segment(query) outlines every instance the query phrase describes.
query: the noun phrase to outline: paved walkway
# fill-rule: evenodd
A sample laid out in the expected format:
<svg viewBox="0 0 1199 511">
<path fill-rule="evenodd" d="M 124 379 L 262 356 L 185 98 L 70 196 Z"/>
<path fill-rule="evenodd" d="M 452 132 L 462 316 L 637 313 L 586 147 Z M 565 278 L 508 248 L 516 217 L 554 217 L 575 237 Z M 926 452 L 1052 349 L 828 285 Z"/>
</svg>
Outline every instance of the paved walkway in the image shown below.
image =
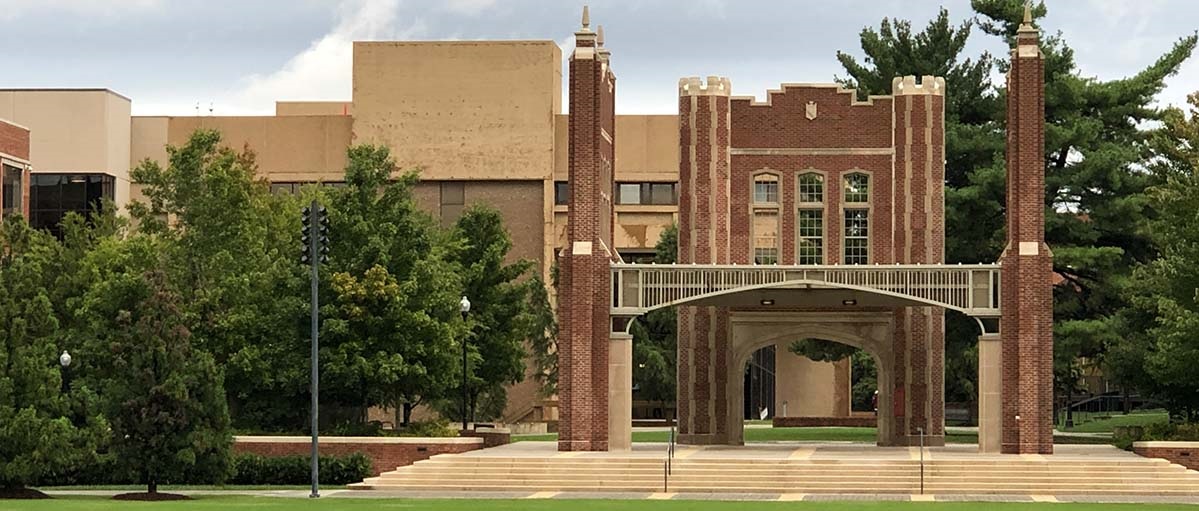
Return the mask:
<svg viewBox="0 0 1199 511">
<path fill-rule="evenodd" d="M 887 494 L 819 495 L 759 493 L 747 494 L 723 493 L 590 493 L 568 492 L 461 492 L 322 490 L 321 498 L 344 499 L 488 499 L 509 500 L 532 499 L 585 500 L 679 500 L 724 501 L 899 501 L 926 502 L 1071 502 L 1094 503 L 1154 503 L 1199 504 L 1199 497 L 1127 496 L 1096 496 L 1008 495 L 899 495 Z M 169 492 L 198 497 L 227 496 L 250 496 L 254 497 L 308 499 L 309 490 L 181 490 Z M 54 490 L 45 492 L 53 496 L 77 496 L 108 497 L 130 491 L 100 490 Z"/>
<path fill-rule="evenodd" d="M 909 460 L 920 453 L 919 447 L 881 447 L 870 444 L 851 442 L 826 442 L 787 441 L 752 443 L 741 446 L 700 446 L 676 445 L 676 458 L 703 459 L 736 459 L 741 460 L 794 458 L 801 454 L 803 458 L 819 460 Z M 457 457 L 519 457 L 540 458 L 563 457 L 606 458 L 662 458 L 666 449 L 666 443 L 634 443 L 630 452 L 558 452 L 556 442 L 526 441 L 458 454 Z M 1108 445 L 1060 444 L 1055 446 L 1055 454 L 1051 457 L 1056 461 L 1071 461 L 1144 460 L 1139 455 Z M 1012 455 L 992 454 L 979 454 L 976 444 L 949 444 L 941 447 L 925 447 L 924 452 L 926 459 L 1010 460 Z M 1042 458 L 1042 455 L 1020 455 L 1026 458 Z"/>
</svg>

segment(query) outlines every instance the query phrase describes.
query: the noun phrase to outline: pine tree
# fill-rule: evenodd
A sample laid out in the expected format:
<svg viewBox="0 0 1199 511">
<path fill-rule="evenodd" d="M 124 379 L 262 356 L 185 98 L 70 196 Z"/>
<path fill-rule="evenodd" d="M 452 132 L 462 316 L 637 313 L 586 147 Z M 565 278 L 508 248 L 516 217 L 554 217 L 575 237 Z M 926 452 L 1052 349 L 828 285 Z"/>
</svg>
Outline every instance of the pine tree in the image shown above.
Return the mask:
<svg viewBox="0 0 1199 511">
<path fill-rule="evenodd" d="M 96 409 L 95 396 L 85 385 L 64 383 L 66 368 L 60 367 L 60 356 L 70 342 L 60 327 L 51 299 L 52 291 L 45 285 L 54 279 L 54 270 L 61 260 L 63 247 L 48 234 L 31 229 L 21 217 L 12 216 L 0 223 L 0 498 L 30 496 L 18 489 L 38 483 L 47 477 L 71 471 L 94 459 L 98 443 L 102 441 L 107 425 Z"/>
<path fill-rule="evenodd" d="M 214 484 L 223 482 L 231 470 L 230 454 L 232 439 L 228 410 L 221 375 L 211 355 L 194 347 L 190 331 L 183 323 L 178 295 L 171 289 L 162 271 L 150 271 L 142 276 L 135 307 L 120 313 L 115 322 L 122 327 L 110 339 L 111 373 L 103 394 L 112 428 L 112 447 L 118 467 L 147 485 L 148 493 L 156 495 L 159 484 L 183 481 Z"/>
</svg>

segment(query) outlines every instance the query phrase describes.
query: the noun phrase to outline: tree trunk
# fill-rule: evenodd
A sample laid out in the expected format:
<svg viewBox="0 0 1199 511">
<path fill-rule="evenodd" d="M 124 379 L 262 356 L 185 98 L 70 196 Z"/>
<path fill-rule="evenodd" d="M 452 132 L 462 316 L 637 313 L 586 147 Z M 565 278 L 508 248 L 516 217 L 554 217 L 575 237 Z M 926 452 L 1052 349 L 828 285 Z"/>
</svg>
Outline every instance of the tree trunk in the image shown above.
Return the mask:
<svg viewBox="0 0 1199 511">
<path fill-rule="evenodd" d="M 157 492 L 157 484 L 156 480 L 151 480 L 149 481 L 148 486 L 148 493 L 151 494 L 156 494 Z"/>
<path fill-rule="evenodd" d="M 411 403 L 402 403 L 402 425 L 406 427 L 410 424 L 411 417 L 413 406 Z"/>
</svg>

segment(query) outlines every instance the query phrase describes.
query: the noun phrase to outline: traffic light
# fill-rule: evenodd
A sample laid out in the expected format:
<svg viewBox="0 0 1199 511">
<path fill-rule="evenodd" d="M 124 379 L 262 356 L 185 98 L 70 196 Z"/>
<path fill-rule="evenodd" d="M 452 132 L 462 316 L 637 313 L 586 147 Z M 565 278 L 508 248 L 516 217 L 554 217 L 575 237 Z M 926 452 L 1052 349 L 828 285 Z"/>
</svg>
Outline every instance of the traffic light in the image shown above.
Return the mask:
<svg viewBox="0 0 1199 511">
<path fill-rule="evenodd" d="M 327 209 L 314 201 L 311 206 L 305 206 L 302 210 L 302 229 L 301 233 L 302 253 L 300 260 L 304 265 L 314 263 L 313 259 L 319 255 L 318 263 L 328 263 L 329 243 L 329 223 Z M 313 225 L 315 219 L 316 226 Z"/>
</svg>

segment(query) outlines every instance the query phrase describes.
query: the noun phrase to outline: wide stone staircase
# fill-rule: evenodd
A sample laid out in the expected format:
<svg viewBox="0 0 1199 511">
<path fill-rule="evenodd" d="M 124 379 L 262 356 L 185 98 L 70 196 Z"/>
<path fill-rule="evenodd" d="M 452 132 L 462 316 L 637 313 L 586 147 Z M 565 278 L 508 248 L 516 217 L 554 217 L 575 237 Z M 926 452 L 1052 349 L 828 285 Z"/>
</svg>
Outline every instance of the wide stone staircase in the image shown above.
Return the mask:
<svg viewBox="0 0 1199 511">
<path fill-rule="evenodd" d="M 805 456 L 776 459 L 740 457 L 734 452 L 718 451 L 718 456 L 695 455 L 674 459 L 668 475 L 663 456 L 582 455 L 549 453 L 545 456 L 439 455 L 349 486 L 353 489 L 425 491 L 600 492 L 652 492 L 852 494 L 921 494 L 921 461 L 893 456 L 848 456 L 843 459 L 826 459 L 798 449 Z M 1080 495 L 1199 495 L 1199 473 L 1165 461 L 1128 455 L 1098 456 L 949 456 L 939 459 L 932 451 L 923 464 L 923 494 Z M 912 459 L 904 449 L 898 455 Z"/>
</svg>

